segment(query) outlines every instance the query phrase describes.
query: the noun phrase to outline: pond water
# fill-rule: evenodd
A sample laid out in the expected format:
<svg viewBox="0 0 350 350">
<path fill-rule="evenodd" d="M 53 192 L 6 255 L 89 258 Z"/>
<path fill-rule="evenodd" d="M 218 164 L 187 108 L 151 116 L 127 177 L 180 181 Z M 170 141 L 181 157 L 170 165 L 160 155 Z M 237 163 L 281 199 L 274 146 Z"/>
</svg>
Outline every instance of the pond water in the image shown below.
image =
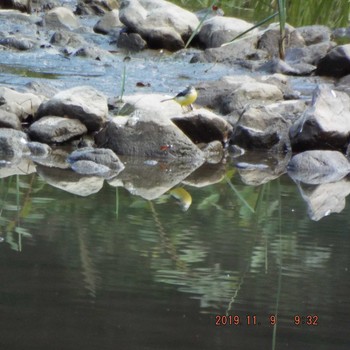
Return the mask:
<svg viewBox="0 0 350 350">
<path fill-rule="evenodd" d="M 100 191 L 87 197 L 80 197 L 48 185 L 36 174 L 9 177 L 1 179 L 0 310 L 1 349 L 181 349 L 348 349 L 350 304 L 349 255 L 350 244 L 349 227 L 350 209 L 348 205 L 340 214 L 333 214 L 316 222 L 308 217 L 305 203 L 293 181 L 286 175 L 260 186 L 248 186 L 243 183 L 241 173 L 228 163 L 223 180 L 213 185 L 199 188 L 185 180 L 181 187 L 193 201 L 186 212 L 169 192 L 151 202 L 132 195 L 123 188 L 115 188 L 106 182 Z"/>
</svg>

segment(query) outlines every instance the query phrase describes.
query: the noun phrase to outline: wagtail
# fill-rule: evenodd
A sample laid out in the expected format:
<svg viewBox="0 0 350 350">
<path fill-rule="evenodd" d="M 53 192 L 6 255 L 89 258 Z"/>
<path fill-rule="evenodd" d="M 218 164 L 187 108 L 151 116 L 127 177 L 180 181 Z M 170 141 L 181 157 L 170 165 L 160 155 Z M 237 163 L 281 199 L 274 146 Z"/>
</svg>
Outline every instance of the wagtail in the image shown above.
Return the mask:
<svg viewBox="0 0 350 350">
<path fill-rule="evenodd" d="M 184 90 L 180 92 L 174 97 L 162 100 L 161 102 L 172 100 L 176 101 L 177 103 L 181 105 L 181 107 L 187 106 L 191 106 L 190 107 L 192 111 L 193 109 L 192 103 L 196 100 L 198 95 L 196 90 L 193 86 L 189 86 Z"/>
</svg>

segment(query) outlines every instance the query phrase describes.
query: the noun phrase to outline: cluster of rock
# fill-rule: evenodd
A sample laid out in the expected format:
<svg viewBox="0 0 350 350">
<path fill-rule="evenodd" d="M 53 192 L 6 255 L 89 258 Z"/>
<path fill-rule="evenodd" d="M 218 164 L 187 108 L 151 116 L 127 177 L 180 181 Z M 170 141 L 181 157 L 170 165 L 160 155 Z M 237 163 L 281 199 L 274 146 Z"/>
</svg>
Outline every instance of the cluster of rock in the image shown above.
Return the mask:
<svg viewBox="0 0 350 350">
<path fill-rule="evenodd" d="M 298 182 L 328 186 L 341 180 L 350 172 L 348 159 L 350 132 L 350 101 L 348 83 L 350 71 L 350 45 L 335 45 L 330 29 L 324 26 L 312 26 L 296 28 L 287 25 L 286 60 L 278 60 L 279 29 L 274 24 L 261 31 L 255 29 L 248 35 L 229 45 L 221 46 L 253 25 L 238 19 L 220 16 L 214 9 L 190 43 L 202 49 L 191 56 L 191 62 L 211 62 L 242 66 L 258 72 L 256 79 L 250 75 L 223 77 L 216 81 L 201 83 L 196 86 L 199 94 L 197 105 L 201 107 L 185 114 L 173 101 L 162 103 L 163 95 L 149 94 L 125 96 L 122 102 L 109 100 L 101 93 L 90 87 L 84 86 L 53 93 L 37 93 L 32 85 L 26 93 L 0 87 L 0 149 L 3 167 L 26 154 L 42 167 L 72 169 L 77 173 L 111 179 L 116 176 L 134 194 L 137 180 L 134 158 L 123 163 L 118 157 L 135 156 L 145 159 L 138 167 L 142 174 L 149 174 L 156 182 L 142 193 L 146 199 L 154 198 L 188 176 L 193 171 L 208 164 L 221 164 L 228 152 L 242 173 L 242 178 L 249 184 L 261 184 L 287 172 Z M 93 14 L 103 15 L 93 28 L 96 33 L 107 34 L 116 39 L 117 45 L 130 50 L 141 50 L 146 48 L 176 51 L 183 49 L 199 25 L 201 17 L 163 0 L 142 0 L 96 1 L 79 1 L 75 12 L 80 15 Z M 111 54 L 96 47 L 89 46 L 75 31 L 79 26 L 79 20 L 69 8 L 55 7 L 55 1 L 10 1 L 2 2 L 2 7 L 16 7 L 29 12 L 34 5 L 41 9 L 51 9 L 40 18 L 27 19 L 29 25 L 41 25 L 54 30 L 50 43 L 54 45 L 74 47 L 74 54 L 97 58 Z M 324 82 L 314 90 L 311 102 L 291 86 L 288 76 L 308 76 L 311 74 L 338 78 L 337 82 Z M 11 33 L 0 36 L 0 45 L 9 49 L 30 50 L 37 44 L 26 36 Z M 335 190 L 336 204 L 327 205 L 313 204 L 312 215 L 316 219 L 331 211 L 339 211 L 347 194 Z M 62 158 L 55 147 L 68 142 L 80 148 Z M 249 150 L 266 152 L 274 167 L 266 161 L 251 161 Z M 157 176 L 152 165 L 163 163 L 172 170 L 166 175 Z M 331 202 L 329 194 L 323 201 Z"/>
</svg>

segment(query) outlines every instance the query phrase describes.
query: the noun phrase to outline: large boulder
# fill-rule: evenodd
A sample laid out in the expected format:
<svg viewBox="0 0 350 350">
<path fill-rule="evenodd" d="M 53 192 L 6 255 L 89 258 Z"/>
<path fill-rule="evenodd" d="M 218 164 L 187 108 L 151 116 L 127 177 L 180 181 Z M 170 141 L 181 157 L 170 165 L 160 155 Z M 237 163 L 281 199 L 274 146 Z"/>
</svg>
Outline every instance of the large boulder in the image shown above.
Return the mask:
<svg viewBox="0 0 350 350">
<path fill-rule="evenodd" d="M 305 26 L 296 28 L 296 31 L 302 36 L 304 40 L 306 45 L 311 45 L 320 43 L 325 42 L 330 42 L 332 33 L 329 27 L 322 25 L 307 25 L 309 26 Z"/>
<path fill-rule="evenodd" d="M 45 24 L 46 27 L 51 28 L 56 28 L 72 30 L 77 28 L 79 27 L 79 23 L 73 12 L 69 9 L 65 7 L 56 7 L 46 13 L 44 18 Z"/>
<path fill-rule="evenodd" d="M 341 153 L 337 151 L 311 150 L 303 152 L 296 155 L 291 159 L 288 165 L 288 173 L 293 179 L 309 184 L 318 184 L 336 182 L 340 180 L 350 172 L 350 164 L 347 158 Z"/>
<path fill-rule="evenodd" d="M 175 51 L 184 47 L 186 42 L 198 25 L 199 21 L 195 15 L 190 12 L 179 7 L 169 2 L 162 0 L 122 0 L 120 7 L 119 17 L 122 23 L 127 27 L 128 31 L 140 34 L 142 38 L 146 41 L 149 47 L 156 49 L 163 48 L 171 51 Z"/>
<path fill-rule="evenodd" d="M 315 72 L 317 75 L 326 76 L 330 76 L 338 78 L 342 77 L 346 75 L 350 74 L 350 44 L 345 44 L 347 45 L 342 45 L 338 46 L 333 49 L 324 57 L 318 62 L 317 68 Z"/>
<path fill-rule="evenodd" d="M 59 92 L 49 100 L 41 104 L 36 114 L 36 118 L 39 119 L 45 116 L 58 116 L 71 118 L 80 120 L 87 128 L 90 132 L 99 130 L 106 123 L 108 112 L 107 98 L 103 94 L 92 88 L 87 86 L 80 86 Z"/>
<path fill-rule="evenodd" d="M 32 124 L 29 128 L 29 135 L 31 139 L 46 143 L 62 143 L 71 139 L 81 136 L 87 132 L 86 126 L 76 119 L 72 119 L 60 117 L 48 116 L 40 119 Z"/>
<path fill-rule="evenodd" d="M 326 86 L 321 85 L 316 88 L 313 95 L 311 107 L 310 105 L 295 123 L 291 127 L 289 133 L 293 150 L 300 151 L 310 149 L 345 149 L 349 140 L 350 132 L 350 98 L 346 93 L 335 91 Z"/>
<path fill-rule="evenodd" d="M 162 115 L 155 115 L 139 111 L 135 111 L 130 117 L 114 117 L 95 137 L 95 141 L 98 147 L 103 147 L 112 149 L 118 155 L 130 155 L 157 158 L 171 159 L 178 158 L 190 160 L 197 159 L 204 159 L 203 153 L 193 143 L 169 118 Z"/>
<path fill-rule="evenodd" d="M 200 31 L 198 35 L 200 42 L 207 48 L 212 48 L 219 47 L 223 44 L 228 42 L 240 34 L 254 26 L 252 24 L 240 19 L 220 16 L 216 16 L 211 18 L 204 21 Z M 249 33 L 249 35 L 253 35 L 257 33 L 257 28 Z"/>
<path fill-rule="evenodd" d="M 251 150 L 268 150 L 279 153 L 280 152 L 287 152 L 291 149 L 288 134 L 290 123 L 278 113 L 267 109 L 267 108 L 263 106 L 258 108 L 251 107 L 244 112 L 239 121 L 235 126 L 231 139 L 231 143 L 243 148 Z"/>
</svg>

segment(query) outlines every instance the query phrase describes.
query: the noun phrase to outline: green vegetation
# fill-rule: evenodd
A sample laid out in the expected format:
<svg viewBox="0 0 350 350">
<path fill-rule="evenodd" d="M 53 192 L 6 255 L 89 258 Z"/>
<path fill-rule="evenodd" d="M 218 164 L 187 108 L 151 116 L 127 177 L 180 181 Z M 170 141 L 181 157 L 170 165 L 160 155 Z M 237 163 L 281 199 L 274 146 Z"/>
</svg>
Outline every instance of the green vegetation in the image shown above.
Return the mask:
<svg viewBox="0 0 350 350">
<path fill-rule="evenodd" d="M 286 1 L 287 22 L 296 27 L 305 25 L 318 24 L 323 24 L 333 28 L 338 27 L 348 26 L 349 22 L 350 2 L 345 0 L 294 0 L 292 1 Z M 218 1 L 219 5 L 224 11 L 226 16 L 232 16 L 244 19 L 251 22 L 258 22 L 269 16 L 278 10 L 278 6 L 279 0 L 224 0 Z M 210 6 L 213 0 L 172 0 L 173 3 L 193 11 L 201 10 Z"/>
</svg>

